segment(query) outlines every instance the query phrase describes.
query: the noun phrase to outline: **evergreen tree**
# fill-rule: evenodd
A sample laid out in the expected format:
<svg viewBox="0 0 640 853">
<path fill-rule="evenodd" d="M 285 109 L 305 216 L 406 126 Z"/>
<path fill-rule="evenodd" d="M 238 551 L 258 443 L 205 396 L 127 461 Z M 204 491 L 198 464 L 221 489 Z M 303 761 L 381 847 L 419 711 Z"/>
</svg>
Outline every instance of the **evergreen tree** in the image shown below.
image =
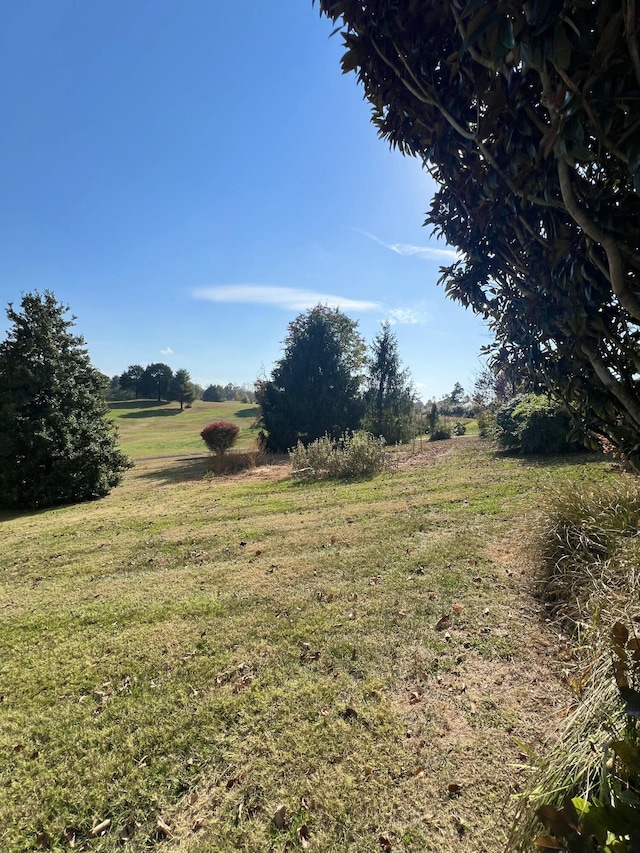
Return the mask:
<svg viewBox="0 0 640 853">
<path fill-rule="evenodd" d="M 388 444 L 408 441 L 411 437 L 414 406 L 414 393 L 408 369 L 402 371 L 398 352 L 397 339 L 386 321 L 372 343 L 366 382 L 365 400 L 366 410 L 362 426 L 376 436 L 382 435 Z"/>
<path fill-rule="evenodd" d="M 24 295 L 19 313 L 10 303 L 7 313 L 12 326 L 5 341 L 0 344 L 0 506 L 4 508 L 35 508 L 96 498 L 105 495 L 121 481 L 122 473 L 131 463 L 116 447 L 116 437 L 105 417 L 107 410 L 103 377 L 91 364 L 82 338 L 69 332 L 76 318 L 64 319 L 68 308 L 57 302 L 53 294 L 48 292 Z"/>
<path fill-rule="evenodd" d="M 256 398 L 261 408 L 263 424 L 267 433 L 267 446 L 273 450 L 286 450 L 296 445 L 299 440 L 306 444 L 326 434 L 336 436 L 358 427 L 363 411 L 362 400 L 359 392 L 364 355 L 364 343 L 357 330 L 357 323 L 338 310 L 320 304 L 299 316 L 290 324 L 283 357 L 272 371 L 272 379 L 257 383 Z"/>
<path fill-rule="evenodd" d="M 189 372 L 185 369 L 179 369 L 173 376 L 170 383 L 169 394 L 170 397 L 180 403 L 181 412 L 185 404 L 189 405 L 195 400 L 195 390 Z"/>
</svg>

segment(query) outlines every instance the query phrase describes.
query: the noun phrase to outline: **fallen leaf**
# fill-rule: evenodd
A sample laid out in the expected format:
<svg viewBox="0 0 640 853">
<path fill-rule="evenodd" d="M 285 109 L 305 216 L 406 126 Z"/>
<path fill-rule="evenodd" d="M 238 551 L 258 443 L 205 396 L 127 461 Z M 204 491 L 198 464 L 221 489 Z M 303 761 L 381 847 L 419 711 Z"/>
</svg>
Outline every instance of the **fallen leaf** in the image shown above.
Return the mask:
<svg viewBox="0 0 640 853">
<path fill-rule="evenodd" d="M 90 834 L 95 837 L 100 835 L 108 829 L 111 823 L 111 819 L 107 818 L 96 825 L 91 829 Z"/>
<path fill-rule="evenodd" d="M 460 603 L 458 602 L 453 605 L 453 611 L 458 615 L 462 613 L 464 609 L 464 606 Z"/>
<path fill-rule="evenodd" d="M 358 718 L 358 713 L 352 707 L 346 707 L 343 711 L 339 712 L 339 716 L 348 721 L 355 720 Z"/>
<path fill-rule="evenodd" d="M 198 793 L 194 791 L 190 795 L 189 800 L 189 802 L 192 806 L 198 799 Z"/>
<path fill-rule="evenodd" d="M 201 818 L 197 818 L 192 825 L 191 830 L 193 833 L 198 832 L 204 825 L 204 820 Z"/>
<path fill-rule="evenodd" d="M 392 844 L 390 840 L 386 837 L 381 835 L 378 839 L 378 843 L 382 848 L 382 849 L 388 853 L 392 850 Z"/>
<path fill-rule="evenodd" d="M 450 783 L 448 786 L 448 790 L 449 796 L 460 796 L 462 789 L 462 785 L 455 783 Z"/>
<path fill-rule="evenodd" d="M 37 834 L 36 839 L 36 846 L 37 850 L 50 850 L 51 846 L 51 838 L 46 831 L 42 831 Z"/>
<path fill-rule="evenodd" d="M 308 826 L 304 823 L 298 830 L 298 834 L 302 847 L 306 849 L 310 846 L 310 835 Z"/>
<path fill-rule="evenodd" d="M 157 816 L 157 828 L 165 837 L 170 838 L 172 837 L 172 832 L 170 828 L 167 824 L 162 818 L 161 816 Z"/>
<path fill-rule="evenodd" d="M 435 625 L 435 629 L 439 631 L 449 627 L 450 623 L 450 614 L 443 614 Z"/>
<path fill-rule="evenodd" d="M 421 702 L 423 697 L 418 691 L 411 691 L 409 695 L 409 705 L 413 705 L 417 704 Z"/>
<path fill-rule="evenodd" d="M 286 814 L 286 806 L 281 806 L 275 813 L 273 817 L 273 821 L 276 827 L 281 830 L 286 829 L 288 825 L 288 822 Z"/>
<path fill-rule="evenodd" d="M 13 746 L 13 751 L 16 753 L 23 751 L 25 748 L 24 744 L 17 744 Z"/>
</svg>

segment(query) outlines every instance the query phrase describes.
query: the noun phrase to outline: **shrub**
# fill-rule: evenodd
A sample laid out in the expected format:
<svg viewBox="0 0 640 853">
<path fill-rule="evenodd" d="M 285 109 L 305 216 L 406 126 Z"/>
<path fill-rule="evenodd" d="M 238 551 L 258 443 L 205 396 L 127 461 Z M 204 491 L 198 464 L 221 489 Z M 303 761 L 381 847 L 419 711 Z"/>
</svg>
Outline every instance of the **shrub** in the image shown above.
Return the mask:
<svg viewBox="0 0 640 853">
<path fill-rule="evenodd" d="M 239 432 L 239 427 L 235 424 L 228 422 L 221 421 L 211 423 L 202 430 L 200 434 L 209 450 L 221 455 L 227 450 L 232 447 L 236 440 Z"/>
<path fill-rule="evenodd" d="M 456 421 L 453 427 L 453 434 L 456 436 L 460 436 L 465 435 L 466 431 L 466 425 L 460 421 Z"/>
<path fill-rule="evenodd" d="M 436 441 L 450 439 L 452 435 L 452 428 L 448 421 L 439 419 L 436 424 L 432 429 L 430 435 L 430 441 Z"/>
<path fill-rule="evenodd" d="M 499 409 L 496 414 L 496 437 L 499 444 L 503 449 L 514 450 L 527 454 L 553 454 L 585 449 L 581 444 L 570 439 L 569 434 L 573 428 L 570 417 L 560 404 L 542 395 L 529 394 L 515 397 Z"/>
<path fill-rule="evenodd" d="M 323 477 L 342 479 L 371 476 L 384 470 L 386 465 L 387 457 L 384 438 L 377 438 L 364 431 L 358 431 L 350 435 L 346 433 L 336 442 L 326 435 L 312 442 L 306 447 L 300 442 L 290 452 L 290 457 L 294 470 L 294 474 L 318 478 Z"/>
</svg>

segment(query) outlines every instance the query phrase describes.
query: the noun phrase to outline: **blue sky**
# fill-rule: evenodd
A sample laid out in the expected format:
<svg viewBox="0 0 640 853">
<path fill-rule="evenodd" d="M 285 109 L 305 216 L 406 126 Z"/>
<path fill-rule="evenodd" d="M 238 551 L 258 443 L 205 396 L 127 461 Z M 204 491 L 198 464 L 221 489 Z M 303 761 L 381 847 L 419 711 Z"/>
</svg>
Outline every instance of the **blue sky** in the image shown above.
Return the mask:
<svg viewBox="0 0 640 853">
<path fill-rule="evenodd" d="M 22 292 L 50 289 L 73 310 L 95 366 L 112 376 L 132 364 L 160 361 L 189 370 L 196 382 L 250 383 L 273 367 L 291 319 L 320 300 L 343 308 L 370 342 L 384 318 L 392 321 L 402 359 L 423 398 L 445 394 L 458 380 L 469 389 L 479 368 L 478 351 L 491 338 L 480 320 L 446 298 L 436 283 L 439 265 L 450 261 L 451 249 L 436 242 L 422 225 L 434 186 L 415 160 L 406 159 L 378 139 L 354 76 L 341 76 L 341 40 L 308 0 L 239 0 L 234 4 L 211 0 L 22 0 L 4 5 L 0 45 L 0 99 L 3 121 L 0 155 L 0 303 L 19 302 Z"/>
</svg>

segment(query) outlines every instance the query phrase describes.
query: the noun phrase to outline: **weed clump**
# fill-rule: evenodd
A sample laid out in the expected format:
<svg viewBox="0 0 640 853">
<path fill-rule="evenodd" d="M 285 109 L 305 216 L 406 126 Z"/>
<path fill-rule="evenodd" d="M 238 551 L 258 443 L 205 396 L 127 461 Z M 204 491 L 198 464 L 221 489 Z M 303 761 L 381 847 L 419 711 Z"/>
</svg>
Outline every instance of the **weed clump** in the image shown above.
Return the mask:
<svg viewBox="0 0 640 853">
<path fill-rule="evenodd" d="M 325 435 L 306 446 L 299 442 L 289 453 L 293 468 L 294 476 L 321 478 L 348 479 L 372 476 L 383 471 L 387 466 L 387 455 L 384 438 L 377 438 L 364 431 L 357 431 L 352 434 L 344 433 L 340 439 L 334 440 Z"/>
<path fill-rule="evenodd" d="M 616 484 L 583 490 L 566 487 L 547 496 L 537 535 L 539 558 L 543 572 L 542 593 L 551 614 L 576 641 L 577 664 L 565 677 L 576 694 L 576 705 L 562 734 L 547 756 L 534 758 L 536 766 L 529 788 L 519 799 L 509 847 L 515 851 L 529 850 L 534 838 L 550 831 L 567 840 L 577 825 L 586 839 L 615 831 L 623 815 L 631 808 L 637 841 L 640 834 L 640 761 L 626 762 L 628 755 L 638 756 L 639 733 L 635 727 L 640 713 L 640 678 L 640 641 L 623 626 L 640 622 L 640 597 L 638 593 L 638 567 L 640 563 L 640 487 L 626 479 Z M 639 848 L 622 846 L 575 846 L 580 840 L 571 836 L 568 850 L 626 850 Z M 597 816 L 602 825 L 592 831 L 589 826 Z M 630 691 L 635 697 L 630 707 Z M 633 668 L 635 675 L 623 670 Z"/>
</svg>

